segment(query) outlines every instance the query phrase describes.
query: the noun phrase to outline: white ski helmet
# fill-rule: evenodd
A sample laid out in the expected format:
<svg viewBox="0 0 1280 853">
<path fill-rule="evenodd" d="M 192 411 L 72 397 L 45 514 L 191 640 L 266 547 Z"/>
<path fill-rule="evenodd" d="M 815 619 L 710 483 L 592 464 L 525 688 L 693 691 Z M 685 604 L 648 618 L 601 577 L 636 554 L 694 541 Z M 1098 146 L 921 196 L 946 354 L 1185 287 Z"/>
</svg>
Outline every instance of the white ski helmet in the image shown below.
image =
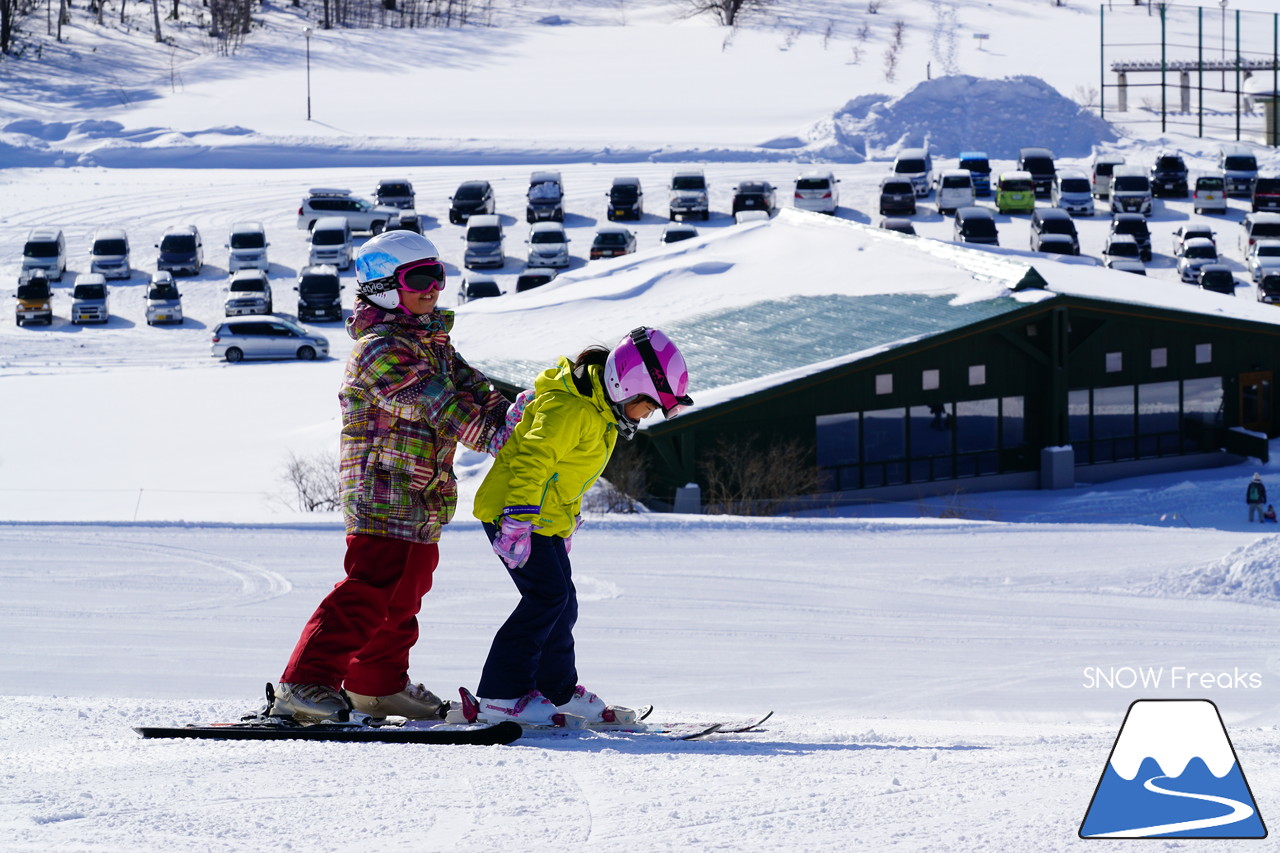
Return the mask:
<svg viewBox="0 0 1280 853">
<path fill-rule="evenodd" d="M 355 267 L 358 296 L 377 307 L 390 311 L 400 307 L 399 283 L 395 275 L 396 271 L 406 263 L 440 258 L 434 243 L 422 235 L 407 230 L 392 230 L 376 235 L 360 247 L 355 256 Z"/>
</svg>

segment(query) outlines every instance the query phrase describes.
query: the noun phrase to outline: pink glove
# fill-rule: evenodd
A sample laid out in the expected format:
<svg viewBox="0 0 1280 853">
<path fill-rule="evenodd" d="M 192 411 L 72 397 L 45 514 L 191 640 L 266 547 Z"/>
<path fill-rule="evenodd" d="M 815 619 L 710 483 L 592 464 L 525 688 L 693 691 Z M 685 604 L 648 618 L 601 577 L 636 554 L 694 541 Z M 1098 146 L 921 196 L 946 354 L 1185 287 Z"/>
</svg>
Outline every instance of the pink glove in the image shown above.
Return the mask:
<svg viewBox="0 0 1280 853">
<path fill-rule="evenodd" d="M 492 542 L 493 551 L 500 557 L 510 570 L 521 567 L 528 561 L 531 550 L 531 537 L 534 527 L 531 521 L 521 521 L 505 516 L 501 521 L 499 534 Z"/>
<path fill-rule="evenodd" d="M 565 537 L 565 550 L 568 555 L 571 551 L 573 534 L 574 535 L 581 526 L 583 521 L 581 514 L 575 517 L 575 526 L 573 532 L 567 537 Z"/>
</svg>

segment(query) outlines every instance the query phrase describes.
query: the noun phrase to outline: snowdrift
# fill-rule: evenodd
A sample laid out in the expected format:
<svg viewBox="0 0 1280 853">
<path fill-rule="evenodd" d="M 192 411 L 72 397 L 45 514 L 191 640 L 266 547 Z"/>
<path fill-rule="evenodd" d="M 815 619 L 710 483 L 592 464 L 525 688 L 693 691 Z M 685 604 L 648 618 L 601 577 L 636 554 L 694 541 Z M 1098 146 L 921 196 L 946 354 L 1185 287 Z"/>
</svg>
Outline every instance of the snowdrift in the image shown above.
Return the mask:
<svg viewBox="0 0 1280 853">
<path fill-rule="evenodd" d="M 1228 554 L 1219 560 L 1200 568 L 1163 578 L 1150 585 L 1147 591 L 1172 597 L 1208 597 L 1263 604 L 1280 604 L 1280 536 L 1267 535 Z"/>
</svg>

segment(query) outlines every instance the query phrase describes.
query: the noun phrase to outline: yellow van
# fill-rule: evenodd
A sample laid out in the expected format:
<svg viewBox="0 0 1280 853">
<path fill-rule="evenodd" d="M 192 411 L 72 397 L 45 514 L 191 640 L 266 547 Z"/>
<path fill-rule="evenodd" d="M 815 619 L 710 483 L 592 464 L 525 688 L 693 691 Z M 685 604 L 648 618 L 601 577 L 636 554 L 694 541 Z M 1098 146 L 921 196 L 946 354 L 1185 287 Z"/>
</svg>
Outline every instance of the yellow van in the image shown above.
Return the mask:
<svg viewBox="0 0 1280 853">
<path fill-rule="evenodd" d="M 1020 212 L 1032 212 L 1035 208 L 1035 186 L 1031 173 L 1023 170 L 1001 173 L 998 180 L 996 199 L 997 210 L 1001 213 Z"/>
</svg>

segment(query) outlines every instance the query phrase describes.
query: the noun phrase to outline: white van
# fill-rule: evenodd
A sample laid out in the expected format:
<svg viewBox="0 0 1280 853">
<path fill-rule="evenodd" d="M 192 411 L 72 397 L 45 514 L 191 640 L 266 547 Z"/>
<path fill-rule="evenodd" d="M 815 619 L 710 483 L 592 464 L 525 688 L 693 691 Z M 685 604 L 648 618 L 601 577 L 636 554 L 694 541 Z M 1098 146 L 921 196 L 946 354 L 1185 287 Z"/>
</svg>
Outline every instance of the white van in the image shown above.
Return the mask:
<svg viewBox="0 0 1280 853">
<path fill-rule="evenodd" d="M 937 182 L 937 207 L 940 214 L 946 215 L 961 208 L 975 205 L 975 192 L 972 176 L 968 170 L 958 169 L 948 169 L 940 173 Z"/>
<path fill-rule="evenodd" d="M 899 152 L 894 161 L 892 170 L 896 176 L 910 180 L 917 197 L 926 197 L 930 191 L 932 179 L 932 165 L 930 155 L 926 148 L 904 148 Z"/>
<path fill-rule="evenodd" d="M 793 203 L 795 208 L 835 215 L 838 207 L 838 181 L 831 171 L 814 170 L 803 173 L 796 178 Z"/>
<path fill-rule="evenodd" d="M 465 235 L 464 266 L 470 269 L 485 266 L 501 267 L 505 264 L 504 249 L 504 234 L 500 216 L 493 214 L 472 215 L 468 220 Z"/>
<path fill-rule="evenodd" d="M 1115 167 L 1125 164 L 1124 156 L 1116 154 L 1095 154 L 1091 168 L 1091 185 L 1094 198 L 1105 198 L 1109 197 L 1112 176 Z"/>
<path fill-rule="evenodd" d="M 328 264 L 343 270 L 350 268 L 352 261 L 352 239 L 351 228 L 348 218 L 341 216 L 326 216 L 317 220 L 310 234 L 311 247 L 308 265 Z"/>
<path fill-rule="evenodd" d="M 1148 217 L 1152 214 L 1153 200 L 1149 173 L 1141 167 L 1134 165 L 1118 165 L 1113 168 L 1110 190 L 1110 206 L 1113 214 L 1125 212 L 1140 213 Z"/>
<path fill-rule="evenodd" d="M 37 228 L 30 231 L 24 244 L 20 276 L 24 281 L 33 271 L 42 271 L 48 280 L 61 280 L 66 268 L 67 254 L 64 236 L 60 229 L 44 228 Z"/>
<path fill-rule="evenodd" d="M 90 252 L 90 272 L 102 274 L 105 279 L 129 279 L 132 274 L 130 259 L 130 247 L 126 232 L 118 228 L 102 228 L 95 233 Z"/>
<path fill-rule="evenodd" d="M 267 241 L 264 227 L 261 222 L 253 221 L 235 222 L 231 227 L 228 241 L 225 247 L 229 250 L 228 263 L 228 272 L 234 272 L 244 269 L 253 269 L 268 270 L 270 266 L 267 250 L 270 245 Z"/>
<path fill-rule="evenodd" d="M 1251 196 L 1258 171 L 1256 156 L 1251 148 L 1239 143 L 1229 143 L 1221 145 L 1217 168 L 1223 173 L 1227 195 L 1238 195 Z"/>
</svg>

